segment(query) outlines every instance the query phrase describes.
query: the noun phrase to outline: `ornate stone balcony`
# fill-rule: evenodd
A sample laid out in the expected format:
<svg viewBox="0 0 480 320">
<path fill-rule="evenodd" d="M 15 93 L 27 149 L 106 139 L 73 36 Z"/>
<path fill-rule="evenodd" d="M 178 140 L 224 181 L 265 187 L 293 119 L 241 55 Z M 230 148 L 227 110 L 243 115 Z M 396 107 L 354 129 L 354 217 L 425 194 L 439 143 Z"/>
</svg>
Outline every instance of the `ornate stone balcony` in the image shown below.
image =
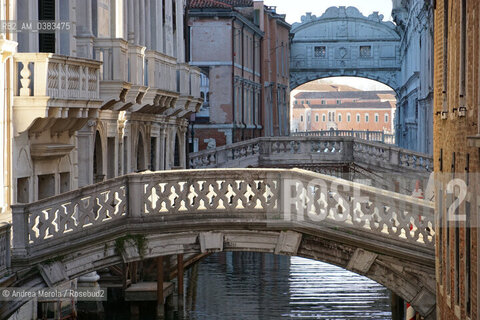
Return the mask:
<svg viewBox="0 0 480 320">
<path fill-rule="evenodd" d="M 28 130 L 32 133 L 39 133 L 52 128 L 56 131 L 75 131 L 82 127 L 89 117 L 93 117 L 101 106 L 100 93 L 100 83 L 99 74 L 101 63 L 94 60 L 64 56 L 48 53 L 16 53 L 14 57 L 15 73 L 16 77 L 13 102 L 14 114 L 14 121 L 16 132 L 20 133 Z"/>
<path fill-rule="evenodd" d="M 200 82 L 200 70 L 185 64 L 178 64 L 176 58 L 151 50 L 145 50 L 146 47 L 132 46 L 122 39 L 95 39 L 94 48 L 94 57 L 104 63 L 101 69 L 100 93 L 103 101 L 102 110 L 125 111 L 183 117 L 197 110 L 201 104 L 199 88 Z"/>
</svg>

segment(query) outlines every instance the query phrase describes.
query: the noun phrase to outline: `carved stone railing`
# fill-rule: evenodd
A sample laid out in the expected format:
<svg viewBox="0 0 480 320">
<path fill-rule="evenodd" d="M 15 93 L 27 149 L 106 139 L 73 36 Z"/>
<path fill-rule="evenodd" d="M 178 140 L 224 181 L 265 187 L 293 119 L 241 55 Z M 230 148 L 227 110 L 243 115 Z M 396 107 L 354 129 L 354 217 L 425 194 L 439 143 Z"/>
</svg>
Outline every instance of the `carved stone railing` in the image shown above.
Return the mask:
<svg viewBox="0 0 480 320">
<path fill-rule="evenodd" d="M 185 224 L 215 221 L 215 217 L 224 218 L 232 215 L 246 223 L 256 222 L 266 224 L 266 228 L 287 224 L 294 229 L 299 224 L 308 228 L 328 228 L 350 230 L 357 234 L 395 242 L 433 249 L 434 237 L 433 203 L 332 177 L 302 170 L 266 169 L 217 169 L 213 170 L 162 171 L 164 172 L 131 174 L 26 205 L 13 205 L 13 257 L 21 258 L 32 257 L 54 249 L 54 244 L 68 244 L 73 247 L 87 235 L 108 236 L 112 226 L 128 227 L 130 220 L 156 217 L 162 221 L 173 215 L 185 215 Z"/>
<path fill-rule="evenodd" d="M 194 97 L 195 98 L 201 98 L 200 91 L 201 75 L 201 71 L 197 67 L 189 66 L 189 74 L 190 80 L 189 78 L 190 88 L 190 95 Z"/>
<path fill-rule="evenodd" d="M 102 81 L 111 81 L 126 82 L 128 78 L 128 42 L 123 39 L 95 38 L 94 43 L 94 59 L 103 62 L 100 74 Z"/>
<path fill-rule="evenodd" d="M 101 107 L 100 92 L 100 68 L 102 64 L 100 61 L 59 55 L 50 53 L 15 53 L 14 58 L 14 79 L 13 118 L 15 130 L 19 133 L 29 130 L 35 135 L 53 128 L 52 134 L 62 131 L 74 132 L 83 126 L 88 118 L 94 117 L 97 111 Z M 57 122 L 51 120 L 56 118 L 69 118 L 69 121 L 56 126 Z"/>
<path fill-rule="evenodd" d="M 433 160 L 429 155 L 423 154 L 376 142 L 372 142 L 350 137 L 313 137 L 293 136 L 291 137 L 266 137 L 258 138 L 195 153 L 189 155 L 190 168 L 253 167 L 287 167 L 297 166 L 301 167 L 307 164 L 326 164 L 342 166 L 346 163 L 358 163 L 365 167 L 390 172 L 406 172 L 426 174 L 433 170 Z"/>
<path fill-rule="evenodd" d="M 10 241 L 11 236 L 10 232 L 11 226 L 10 224 L 4 224 L 0 226 L 0 279 L 7 273 L 10 268 L 11 260 L 11 256 L 10 252 L 11 248 Z"/>
<path fill-rule="evenodd" d="M 361 139 L 368 141 L 373 141 L 382 142 L 388 144 L 395 144 L 395 135 L 386 133 L 382 131 L 356 130 L 324 130 L 320 131 L 291 132 L 291 136 L 305 136 L 328 137 L 353 137 Z"/>
<path fill-rule="evenodd" d="M 146 54 L 148 83 L 146 85 L 150 86 L 150 87 L 173 92 L 177 91 L 177 84 L 176 86 L 177 77 L 176 73 L 177 63 L 175 58 L 168 56 L 156 51 L 147 51 Z"/>
<path fill-rule="evenodd" d="M 99 73 L 101 62 L 93 60 L 60 55 L 49 53 L 15 53 L 14 58 L 15 66 L 16 70 L 15 74 L 18 80 L 14 94 L 15 96 L 26 97 L 32 96 L 39 97 L 47 97 L 59 99 L 80 99 L 84 100 L 93 99 L 99 99 L 99 84 L 100 78 Z"/>
</svg>

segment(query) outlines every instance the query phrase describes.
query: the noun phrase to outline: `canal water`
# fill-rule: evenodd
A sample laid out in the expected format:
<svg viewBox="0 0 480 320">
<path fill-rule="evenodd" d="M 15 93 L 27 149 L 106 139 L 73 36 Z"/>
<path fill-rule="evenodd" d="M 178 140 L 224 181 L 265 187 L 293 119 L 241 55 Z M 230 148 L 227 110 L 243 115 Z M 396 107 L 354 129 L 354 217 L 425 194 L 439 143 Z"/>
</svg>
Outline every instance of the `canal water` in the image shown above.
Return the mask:
<svg viewBox="0 0 480 320">
<path fill-rule="evenodd" d="M 337 267 L 307 259 L 266 254 L 241 252 L 212 254 L 187 271 L 185 280 L 186 298 L 185 313 L 177 318 L 196 320 L 225 320 L 312 319 L 391 319 L 389 291 L 375 282 Z"/>
</svg>

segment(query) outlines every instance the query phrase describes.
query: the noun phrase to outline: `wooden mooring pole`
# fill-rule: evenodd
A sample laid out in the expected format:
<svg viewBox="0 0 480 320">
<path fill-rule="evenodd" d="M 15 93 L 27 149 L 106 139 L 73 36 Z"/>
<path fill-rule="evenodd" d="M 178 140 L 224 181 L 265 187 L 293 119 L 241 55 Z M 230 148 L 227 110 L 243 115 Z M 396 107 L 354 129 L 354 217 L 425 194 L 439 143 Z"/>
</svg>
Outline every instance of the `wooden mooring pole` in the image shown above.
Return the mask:
<svg viewBox="0 0 480 320">
<path fill-rule="evenodd" d="M 157 318 L 159 319 L 163 319 L 165 315 L 164 294 L 164 274 L 163 261 L 164 261 L 163 257 L 158 257 L 157 260 Z"/>
</svg>

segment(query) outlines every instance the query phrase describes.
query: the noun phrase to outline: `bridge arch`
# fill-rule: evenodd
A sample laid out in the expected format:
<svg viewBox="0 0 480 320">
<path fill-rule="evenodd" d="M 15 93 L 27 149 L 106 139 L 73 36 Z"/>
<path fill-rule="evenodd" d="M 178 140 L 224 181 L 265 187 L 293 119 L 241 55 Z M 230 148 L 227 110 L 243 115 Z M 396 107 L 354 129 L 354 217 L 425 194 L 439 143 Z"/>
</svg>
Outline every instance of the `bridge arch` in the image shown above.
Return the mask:
<svg viewBox="0 0 480 320">
<path fill-rule="evenodd" d="M 424 316 L 433 318 L 435 310 L 435 271 L 433 219 L 433 205 L 429 202 L 302 170 L 260 169 L 219 169 L 215 170 L 178 170 L 163 172 L 131 174 L 30 204 L 12 206 L 14 231 L 13 264 L 15 271 L 27 274 L 25 268 L 31 269 L 33 278 L 21 278 L 13 286 L 23 286 L 41 277 L 44 285 L 51 286 L 112 265 L 165 255 L 227 251 L 253 251 L 304 257 L 333 264 L 366 276 L 390 289 L 409 302 Z M 295 214 L 286 209 L 293 204 L 285 201 L 293 191 L 318 200 L 308 212 L 324 212 L 324 219 L 290 219 Z M 354 194 L 356 188 L 363 200 L 368 198 L 370 204 L 356 202 Z"/>
<path fill-rule="evenodd" d="M 394 23 L 383 21 L 383 16 L 375 12 L 366 17 L 356 7 L 330 7 L 322 16 L 318 17 L 309 13 L 302 17 L 301 22 L 293 24 L 292 30 L 293 36 L 291 44 L 290 81 L 290 88 L 293 89 L 312 80 L 340 76 L 352 76 L 361 77 L 381 82 L 394 89 L 398 89 L 401 66 L 399 53 L 400 37 Z"/>
</svg>

